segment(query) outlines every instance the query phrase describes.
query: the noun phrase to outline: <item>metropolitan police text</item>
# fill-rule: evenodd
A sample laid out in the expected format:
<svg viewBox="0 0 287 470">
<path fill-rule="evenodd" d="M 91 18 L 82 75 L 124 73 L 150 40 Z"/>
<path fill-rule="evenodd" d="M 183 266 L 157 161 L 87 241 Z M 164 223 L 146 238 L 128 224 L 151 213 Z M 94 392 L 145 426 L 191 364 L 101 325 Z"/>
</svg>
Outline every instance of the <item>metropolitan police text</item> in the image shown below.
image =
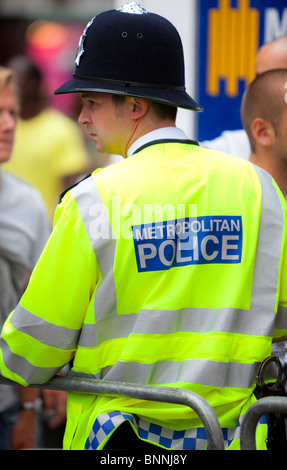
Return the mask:
<svg viewBox="0 0 287 470">
<path fill-rule="evenodd" d="M 133 235 L 138 271 L 158 271 L 168 269 L 172 267 L 194 264 L 221 263 L 227 264 L 232 263 L 240 263 L 242 252 L 242 221 L 240 216 L 202 216 L 204 217 L 186 218 L 179 220 L 172 220 L 155 223 L 133 226 Z"/>
</svg>

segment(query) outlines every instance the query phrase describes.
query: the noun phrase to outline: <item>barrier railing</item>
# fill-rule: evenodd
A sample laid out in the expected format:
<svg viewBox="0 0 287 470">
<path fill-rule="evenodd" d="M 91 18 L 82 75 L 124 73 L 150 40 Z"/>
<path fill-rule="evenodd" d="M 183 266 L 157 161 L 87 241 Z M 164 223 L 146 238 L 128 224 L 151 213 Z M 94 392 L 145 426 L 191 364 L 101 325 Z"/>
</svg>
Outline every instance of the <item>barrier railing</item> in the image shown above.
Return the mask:
<svg viewBox="0 0 287 470">
<path fill-rule="evenodd" d="M 256 427 L 260 418 L 266 413 L 282 413 L 287 415 L 287 397 L 279 397 L 271 396 L 269 397 L 265 397 L 252 404 L 245 414 L 241 425 L 240 442 L 241 450 L 256 450 Z"/>
<path fill-rule="evenodd" d="M 93 379 L 85 379 L 77 377 L 63 376 L 56 376 L 48 382 L 43 384 L 32 384 L 28 386 L 34 388 L 77 392 L 97 395 L 118 396 L 122 396 L 150 401 L 178 404 L 185 405 L 191 408 L 198 416 L 202 422 L 207 436 L 208 446 L 208 450 L 224 450 L 224 445 L 222 431 L 217 417 L 211 406 L 199 395 L 191 391 L 175 388 L 140 385 L 128 383 L 115 382 Z M 19 385 L 14 382 L 0 376 L 0 383 L 8 385 Z"/>
</svg>

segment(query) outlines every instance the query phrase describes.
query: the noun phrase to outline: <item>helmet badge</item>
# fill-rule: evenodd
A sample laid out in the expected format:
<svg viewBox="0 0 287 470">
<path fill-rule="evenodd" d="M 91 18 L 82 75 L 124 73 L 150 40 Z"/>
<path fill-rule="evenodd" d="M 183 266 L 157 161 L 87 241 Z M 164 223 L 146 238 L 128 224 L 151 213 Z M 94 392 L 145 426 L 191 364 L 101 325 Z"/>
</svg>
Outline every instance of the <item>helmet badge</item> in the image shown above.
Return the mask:
<svg viewBox="0 0 287 470">
<path fill-rule="evenodd" d="M 120 9 L 116 10 L 124 13 L 139 14 L 146 14 L 147 12 L 147 10 L 142 7 L 138 2 L 130 2 L 130 3 L 123 5 Z"/>
<path fill-rule="evenodd" d="M 75 63 L 78 67 L 79 66 L 81 57 L 83 55 L 84 51 L 84 43 L 87 35 L 87 31 L 92 24 L 95 18 L 95 17 L 89 21 L 80 38 L 78 47 L 77 54 L 75 59 Z"/>
</svg>

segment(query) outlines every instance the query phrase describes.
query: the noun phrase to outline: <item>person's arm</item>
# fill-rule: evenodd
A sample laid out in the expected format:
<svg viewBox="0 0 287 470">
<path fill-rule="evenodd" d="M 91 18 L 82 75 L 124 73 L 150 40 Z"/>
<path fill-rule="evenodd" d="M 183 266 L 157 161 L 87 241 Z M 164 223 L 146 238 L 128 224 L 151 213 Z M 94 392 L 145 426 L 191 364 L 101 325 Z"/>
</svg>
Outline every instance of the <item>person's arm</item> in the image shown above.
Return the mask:
<svg viewBox="0 0 287 470">
<path fill-rule="evenodd" d="M 65 422 L 66 418 L 67 398 L 67 392 L 62 391 L 58 390 L 51 390 L 43 389 L 42 393 L 43 399 L 43 409 L 46 416 L 47 421 L 47 425 L 50 429 L 54 429 Z"/>
<path fill-rule="evenodd" d="M 74 356 L 77 346 L 77 342 L 88 306 L 99 275 L 97 262 L 85 228 L 79 215 L 76 203 L 72 195 L 68 193 L 64 202 L 57 212 L 55 228 L 31 276 L 29 284 L 17 307 L 9 316 L 4 325 L 0 342 L 0 366 L 1 374 L 10 379 L 24 385 L 36 383 L 44 383 L 58 373 Z"/>
<path fill-rule="evenodd" d="M 41 406 L 38 389 L 18 387 L 17 392 L 18 390 L 20 404 L 20 408 L 17 420 L 12 430 L 11 441 L 11 450 L 31 449 L 35 448 L 37 439 L 37 421 Z"/>
</svg>

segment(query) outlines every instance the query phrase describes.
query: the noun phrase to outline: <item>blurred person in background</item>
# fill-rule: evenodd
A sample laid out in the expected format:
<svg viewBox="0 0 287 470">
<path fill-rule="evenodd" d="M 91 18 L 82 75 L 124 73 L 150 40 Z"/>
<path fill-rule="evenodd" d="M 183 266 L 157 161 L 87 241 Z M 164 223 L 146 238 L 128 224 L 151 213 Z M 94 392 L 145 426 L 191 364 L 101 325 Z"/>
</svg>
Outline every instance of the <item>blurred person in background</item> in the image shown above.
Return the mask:
<svg viewBox="0 0 287 470">
<path fill-rule="evenodd" d="M 241 117 L 244 127 L 249 139 L 251 149 L 249 159 L 250 162 L 268 171 L 277 183 L 286 199 L 287 197 L 287 104 L 286 100 L 287 68 L 269 70 L 257 76 L 251 83 L 244 94 L 241 107 Z"/>
<path fill-rule="evenodd" d="M 50 222 L 52 222 L 55 209 L 62 191 L 73 184 L 83 176 L 91 171 L 90 166 L 90 160 L 81 130 L 75 121 L 61 112 L 48 106 L 46 92 L 41 71 L 38 66 L 25 56 L 16 56 L 9 61 L 8 67 L 12 69 L 16 75 L 21 93 L 21 111 L 16 133 L 12 159 L 5 164 L 5 169 L 25 180 L 40 192 L 47 206 Z"/>
<path fill-rule="evenodd" d="M 50 233 L 50 226 L 44 202 L 38 192 L 25 182 L 10 174 L 1 168 L 4 162 L 9 161 L 12 152 L 17 121 L 20 109 L 18 89 L 12 71 L 0 66 L 0 323 L 1 327 L 10 312 L 16 305 L 28 282 L 29 276 L 45 245 Z M 18 449 L 34 447 L 36 442 L 37 418 L 37 411 L 39 411 L 39 391 L 34 389 L 15 388 L 11 386 L 0 385 L 0 449 Z"/>
<path fill-rule="evenodd" d="M 255 63 L 255 74 L 256 76 L 266 71 L 279 68 L 287 68 L 287 35 L 284 35 L 277 38 L 270 42 L 265 44 L 258 50 Z M 207 148 L 224 152 L 229 153 L 248 160 L 251 152 L 249 140 L 245 130 L 243 129 L 236 130 L 226 130 L 218 137 L 212 140 L 199 142 L 201 146 Z"/>
</svg>

